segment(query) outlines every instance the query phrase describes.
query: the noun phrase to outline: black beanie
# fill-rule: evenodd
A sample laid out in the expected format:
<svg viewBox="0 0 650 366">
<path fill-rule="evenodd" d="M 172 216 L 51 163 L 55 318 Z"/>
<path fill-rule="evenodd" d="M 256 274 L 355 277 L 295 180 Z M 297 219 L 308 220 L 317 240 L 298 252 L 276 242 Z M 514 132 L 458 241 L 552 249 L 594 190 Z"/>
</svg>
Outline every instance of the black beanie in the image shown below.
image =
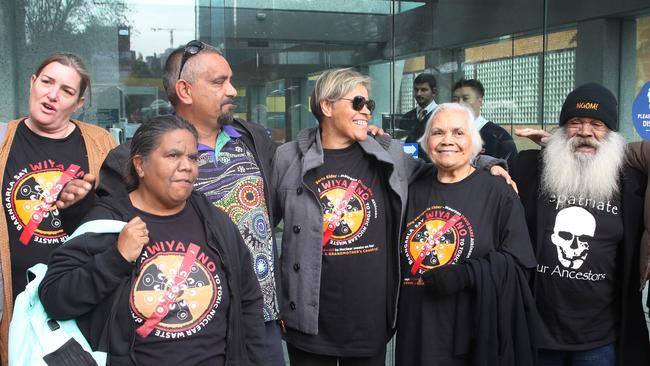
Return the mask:
<svg viewBox="0 0 650 366">
<path fill-rule="evenodd" d="M 608 89 L 597 83 L 589 83 L 578 87 L 568 94 L 565 100 L 561 111 L 559 125 L 562 126 L 570 119 L 574 117 L 584 117 L 597 119 L 605 123 L 610 130 L 618 131 L 618 122 L 617 101 L 614 95 Z"/>
</svg>

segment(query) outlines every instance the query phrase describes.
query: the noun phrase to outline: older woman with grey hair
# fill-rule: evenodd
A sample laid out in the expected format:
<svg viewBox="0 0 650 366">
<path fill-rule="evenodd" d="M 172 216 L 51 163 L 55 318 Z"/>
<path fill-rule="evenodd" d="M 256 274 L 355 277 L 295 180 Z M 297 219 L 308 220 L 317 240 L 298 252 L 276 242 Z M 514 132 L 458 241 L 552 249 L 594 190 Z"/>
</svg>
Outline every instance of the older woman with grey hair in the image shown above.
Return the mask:
<svg viewBox="0 0 650 366">
<path fill-rule="evenodd" d="M 407 180 L 419 163 L 403 153 L 401 145 L 387 136 L 375 137 L 368 136 L 368 123 L 375 105 L 369 97 L 370 78 L 350 69 L 336 69 L 324 72 L 316 82 L 311 100 L 311 108 L 319 123 L 318 127 L 301 131 L 297 139 L 278 148 L 274 162 L 273 187 L 277 189 L 276 216 L 284 218 L 281 264 L 281 304 L 291 365 L 384 365 L 386 344 L 390 338 L 395 324 L 399 282 L 398 247 L 399 231 L 406 208 Z"/>
<path fill-rule="evenodd" d="M 522 206 L 516 193 L 500 178 L 473 167 L 470 162 L 481 150 L 482 141 L 470 110 L 462 105 L 447 103 L 439 106 L 430 118 L 420 142 L 436 168 L 427 170 L 410 184 L 405 226 L 400 244 L 402 287 L 398 314 L 396 365 L 532 365 L 534 352 L 530 309 L 534 307 L 524 271 L 535 267 L 535 259 L 528 235 Z"/>
</svg>

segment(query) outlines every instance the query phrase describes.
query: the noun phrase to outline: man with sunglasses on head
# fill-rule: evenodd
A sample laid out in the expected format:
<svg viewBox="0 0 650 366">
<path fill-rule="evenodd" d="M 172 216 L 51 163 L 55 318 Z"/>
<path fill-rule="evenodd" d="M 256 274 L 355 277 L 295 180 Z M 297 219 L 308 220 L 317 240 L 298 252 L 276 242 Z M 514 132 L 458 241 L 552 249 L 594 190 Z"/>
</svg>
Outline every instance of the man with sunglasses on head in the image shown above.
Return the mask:
<svg viewBox="0 0 650 366">
<path fill-rule="evenodd" d="M 194 185 L 195 189 L 205 194 L 214 205 L 226 212 L 237 226 L 252 255 L 254 269 L 261 287 L 264 303 L 262 314 L 266 327 L 266 353 L 264 359 L 265 365 L 285 365 L 279 323 L 279 308 L 276 292 L 276 250 L 272 227 L 271 204 L 274 191 L 269 187 L 271 170 L 271 163 L 276 147 L 262 126 L 233 117 L 234 103 L 237 91 L 232 84 L 232 71 L 227 61 L 216 48 L 199 41 L 195 40 L 171 53 L 165 64 L 163 83 L 169 100 L 175 109 L 175 113 L 192 124 L 199 133 L 199 177 Z M 118 196 L 127 194 L 122 178 L 129 154 L 130 145 L 128 141 L 109 152 L 100 173 L 100 185 L 97 191 L 98 196 Z M 91 187 L 71 187 L 68 192 L 73 196 L 65 199 L 65 207 L 72 205 L 88 193 Z M 88 205 L 90 200 L 84 200 L 84 205 Z"/>
<path fill-rule="evenodd" d="M 278 148 L 274 161 L 272 186 L 276 188 L 275 218 L 284 217 L 281 265 L 281 304 L 291 365 L 346 365 L 365 366 L 384 365 L 387 344 L 395 324 L 399 277 L 397 244 L 407 196 L 407 179 L 420 164 L 404 153 L 400 144 L 386 135 L 374 137 L 368 136 L 368 126 L 375 103 L 368 98 L 370 78 L 350 69 L 326 70 L 317 80 L 311 98 L 311 110 L 320 123 L 318 127 L 301 131 L 297 139 Z"/>
</svg>

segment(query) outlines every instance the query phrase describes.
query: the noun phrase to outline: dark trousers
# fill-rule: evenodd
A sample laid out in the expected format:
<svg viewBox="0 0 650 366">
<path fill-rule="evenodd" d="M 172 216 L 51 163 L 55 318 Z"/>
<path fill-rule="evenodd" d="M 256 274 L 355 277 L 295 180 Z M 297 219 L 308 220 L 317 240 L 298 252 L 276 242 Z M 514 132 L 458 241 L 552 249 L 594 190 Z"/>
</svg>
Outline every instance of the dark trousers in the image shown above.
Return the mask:
<svg viewBox="0 0 650 366">
<path fill-rule="evenodd" d="M 286 366 L 286 362 L 285 362 L 280 328 L 277 321 L 270 321 L 265 323 L 266 337 L 267 344 L 266 349 L 264 363 L 265 361 L 265 365 L 272 366 Z"/>
<path fill-rule="evenodd" d="M 385 366 L 386 349 L 384 348 L 377 355 L 370 357 L 342 357 L 322 355 L 312 353 L 304 351 L 287 344 L 287 347 L 291 366 L 372 366 Z"/>
<path fill-rule="evenodd" d="M 610 343 L 610 344 L 589 350 L 583 351 L 558 351 L 539 349 L 539 366 L 614 366 L 616 362 L 616 352 L 614 343 Z"/>
</svg>

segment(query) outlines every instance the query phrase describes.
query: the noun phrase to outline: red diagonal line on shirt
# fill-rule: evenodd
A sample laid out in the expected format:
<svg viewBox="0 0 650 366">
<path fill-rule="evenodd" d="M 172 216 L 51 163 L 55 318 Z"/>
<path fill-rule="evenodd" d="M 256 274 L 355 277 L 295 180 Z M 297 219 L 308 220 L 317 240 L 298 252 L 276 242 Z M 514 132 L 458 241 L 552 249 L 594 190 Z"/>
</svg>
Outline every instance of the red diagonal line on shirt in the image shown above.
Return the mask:
<svg viewBox="0 0 650 366">
<path fill-rule="evenodd" d="M 330 219 L 328 223 L 327 227 L 323 234 L 322 245 L 324 246 L 328 243 L 331 238 L 336 227 L 345 212 L 344 210 L 352 196 L 358 185 L 358 180 L 352 180 L 350 184 L 346 190 L 343 198 L 341 199 L 334 212 L 334 215 Z"/>
<path fill-rule="evenodd" d="M 158 323 L 168 314 L 170 304 L 174 303 L 181 294 L 181 285 L 187 281 L 192 266 L 197 258 L 200 248 L 197 244 L 191 243 L 188 247 L 176 276 L 171 284 L 167 288 L 162 300 L 154 307 L 154 311 L 145 322 L 145 323 L 135 331 L 142 337 L 147 337 Z"/>
<path fill-rule="evenodd" d="M 437 240 L 454 225 L 460 220 L 460 215 L 455 215 L 445 223 L 442 228 L 433 234 L 427 241 L 427 243 L 423 249 L 420 253 L 413 265 L 411 269 L 411 274 L 415 275 L 421 264 L 424 259 L 429 251 L 435 246 Z"/>
<path fill-rule="evenodd" d="M 59 178 L 55 185 L 48 191 L 43 193 L 43 197 L 32 213 L 29 221 L 23 230 L 19 239 L 22 244 L 28 245 L 31 239 L 31 238 L 41 222 L 45 214 L 55 202 L 58 195 L 65 185 L 67 183 L 74 178 L 81 167 L 72 163 L 63 173 Z"/>
</svg>

